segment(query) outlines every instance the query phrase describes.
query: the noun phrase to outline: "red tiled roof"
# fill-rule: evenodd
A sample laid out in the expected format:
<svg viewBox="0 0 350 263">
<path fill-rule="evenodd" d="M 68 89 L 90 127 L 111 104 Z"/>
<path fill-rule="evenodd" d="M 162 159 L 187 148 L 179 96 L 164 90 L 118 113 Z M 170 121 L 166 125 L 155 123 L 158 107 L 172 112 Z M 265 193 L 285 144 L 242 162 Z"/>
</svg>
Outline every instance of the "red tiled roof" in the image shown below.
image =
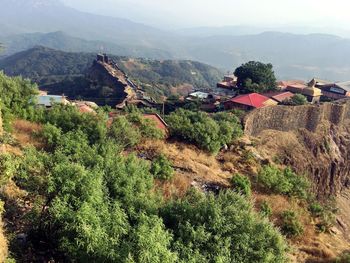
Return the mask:
<svg viewBox="0 0 350 263">
<path fill-rule="evenodd" d="M 145 114 L 142 116 L 146 119 L 150 119 L 154 121 L 155 121 L 157 127 L 160 129 L 164 130 L 166 133 L 167 129 L 167 125 L 168 126 L 164 120 L 157 114 Z"/>
<path fill-rule="evenodd" d="M 250 93 L 252 94 L 241 95 L 230 99 L 231 102 L 245 105 L 250 106 L 256 108 L 260 108 L 266 106 L 264 103 L 268 100 L 269 100 L 269 98 L 260 94 L 256 93 Z"/>
<path fill-rule="evenodd" d="M 285 100 L 294 96 L 294 94 L 290 92 L 284 92 L 279 94 L 278 94 L 274 96 L 272 96 L 273 99 L 279 102 L 281 102 Z"/>
<path fill-rule="evenodd" d="M 79 111 L 82 113 L 95 113 L 95 110 L 90 107 L 86 105 L 83 105 L 79 106 Z"/>
</svg>

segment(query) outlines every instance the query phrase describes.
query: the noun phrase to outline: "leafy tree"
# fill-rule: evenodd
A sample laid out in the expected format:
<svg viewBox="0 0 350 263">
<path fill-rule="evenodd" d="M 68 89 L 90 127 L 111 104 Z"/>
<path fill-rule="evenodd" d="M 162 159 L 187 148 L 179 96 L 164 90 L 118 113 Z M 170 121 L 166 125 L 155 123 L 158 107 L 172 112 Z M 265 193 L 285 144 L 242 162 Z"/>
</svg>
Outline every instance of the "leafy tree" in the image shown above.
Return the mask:
<svg viewBox="0 0 350 263">
<path fill-rule="evenodd" d="M 266 64 L 259 62 L 253 61 L 244 64 L 237 68 L 234 73 L 238 77 L 237 85 L 245 92 L 264 92 L 276 89 L 276 77 L 275 77 L 272 64 Z"/>
<path fill-rule="evenodd" d="M 11 120 L 14 116 L 26 117 L 29 110 L 34 107 L 34 96 L 37 94 L 38 90 L 36 85 L 32 84 L 29 80 L 23 79 L 20 77 L 7 77 L 4 73 L 0 71 L 0 107 L 5 128 L 9 129 L 10 125 L 9 124 Z"/>
</svg>

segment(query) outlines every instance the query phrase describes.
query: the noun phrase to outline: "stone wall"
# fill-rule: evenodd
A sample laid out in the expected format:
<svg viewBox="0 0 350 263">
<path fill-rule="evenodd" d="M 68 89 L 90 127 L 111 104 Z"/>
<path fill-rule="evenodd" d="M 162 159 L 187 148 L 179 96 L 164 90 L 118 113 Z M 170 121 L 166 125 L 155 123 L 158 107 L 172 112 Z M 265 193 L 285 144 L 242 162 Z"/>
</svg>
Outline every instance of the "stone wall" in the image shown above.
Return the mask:
<svg viewBox="0 0 350 263">
<path fill-rule="evenodd" d="M 259 143 L 256 148 L 268 158 L 272 159 L 277 156 L 284 165 L 291 167 L 300 174 L 307 174 L 314 183 L 314 191 L 320 197 L 327 197 L 330 195 L 338 195 L 343 191 L 350 188 L 350 99 L 315 106 L 309 105 L 293 107 L 287 106 L 282 106 L 270 107 L 256 110 L 248 114 L 244 121 L 246 135 L 260 137 Z"/>
<path fill-rule="evenodd" d="M 308 131 L 315 132 L 322 121 L 328 121 L 332 124 L 337 125 L 341 125 L 345 119 L 350 119 L 350 99 L 345 99 L 345 100 L 319 105 L 287 106 L 278 106 L 270 107 L 254 110 L 245 117 L 244 124 L 245 134 L 252 136 L 256 136 L 265 130 L 294 131 L 301 129 L 307 129 Z"/>
</svg>

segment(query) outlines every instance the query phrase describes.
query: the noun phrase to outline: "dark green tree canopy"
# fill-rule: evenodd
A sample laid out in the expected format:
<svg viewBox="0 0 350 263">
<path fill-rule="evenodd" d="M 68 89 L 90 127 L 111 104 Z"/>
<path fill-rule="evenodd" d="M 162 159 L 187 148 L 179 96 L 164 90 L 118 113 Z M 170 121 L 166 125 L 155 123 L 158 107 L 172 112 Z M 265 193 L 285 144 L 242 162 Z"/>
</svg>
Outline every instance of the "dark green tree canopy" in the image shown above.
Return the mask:
<svg viewBox="0 0 350 263">
<path fill-rule="evenodd" d="M 237 68 L 234 73 L 238 79 L 238 84 L 237 82 L 238 87 L 242 88 L 242 91 L 246 93 L 249 92 L 263 92 L 277 89 L 276 88 L 276 78 L 274 73 L 272 64 L 269 63 L 267 64 L 255 61 L 251 61 L 244 64 Z"/>
</svg>

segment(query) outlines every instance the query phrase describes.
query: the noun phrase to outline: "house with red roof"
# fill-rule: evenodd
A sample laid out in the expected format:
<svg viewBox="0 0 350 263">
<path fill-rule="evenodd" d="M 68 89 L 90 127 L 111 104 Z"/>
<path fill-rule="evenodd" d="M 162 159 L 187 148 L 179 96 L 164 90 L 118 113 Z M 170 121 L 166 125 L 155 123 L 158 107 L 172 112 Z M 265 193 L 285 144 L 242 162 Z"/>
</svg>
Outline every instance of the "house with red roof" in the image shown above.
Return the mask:
<svg viewBox="0 0 350 263">
<path fill-rule="evenodd" d="M 143 114 L 143 118 L 146 119 L 152 120 L 155 124 L 157 128 L 162 130 L 166 133 L 164 134 L 168 134 L 168 125 L 160 115 L 155 113 L 152 113 L 148 114 Z"/>
<path fill-rule="evenodd" d="M 292 92 L 286 91 L 276 91 L 272 92 L 269 92 L 261 94 L 272 99 L 278 102 L 279 104 L 282 103 L 287 100 L 291 99 L 294 95 Z"/>
<path fill-rule="evenodd" d="M 273 106 L 278 104 L 275 100 L 271 99 L 270 98 L 257 93 L 252 93 L 248 94 L 242 95 L 232 98 L 224 103 L 224 106 L 225 110 L 237 109 L 244 110 L 251 110 L 268 106 Z"/>
</svg>

